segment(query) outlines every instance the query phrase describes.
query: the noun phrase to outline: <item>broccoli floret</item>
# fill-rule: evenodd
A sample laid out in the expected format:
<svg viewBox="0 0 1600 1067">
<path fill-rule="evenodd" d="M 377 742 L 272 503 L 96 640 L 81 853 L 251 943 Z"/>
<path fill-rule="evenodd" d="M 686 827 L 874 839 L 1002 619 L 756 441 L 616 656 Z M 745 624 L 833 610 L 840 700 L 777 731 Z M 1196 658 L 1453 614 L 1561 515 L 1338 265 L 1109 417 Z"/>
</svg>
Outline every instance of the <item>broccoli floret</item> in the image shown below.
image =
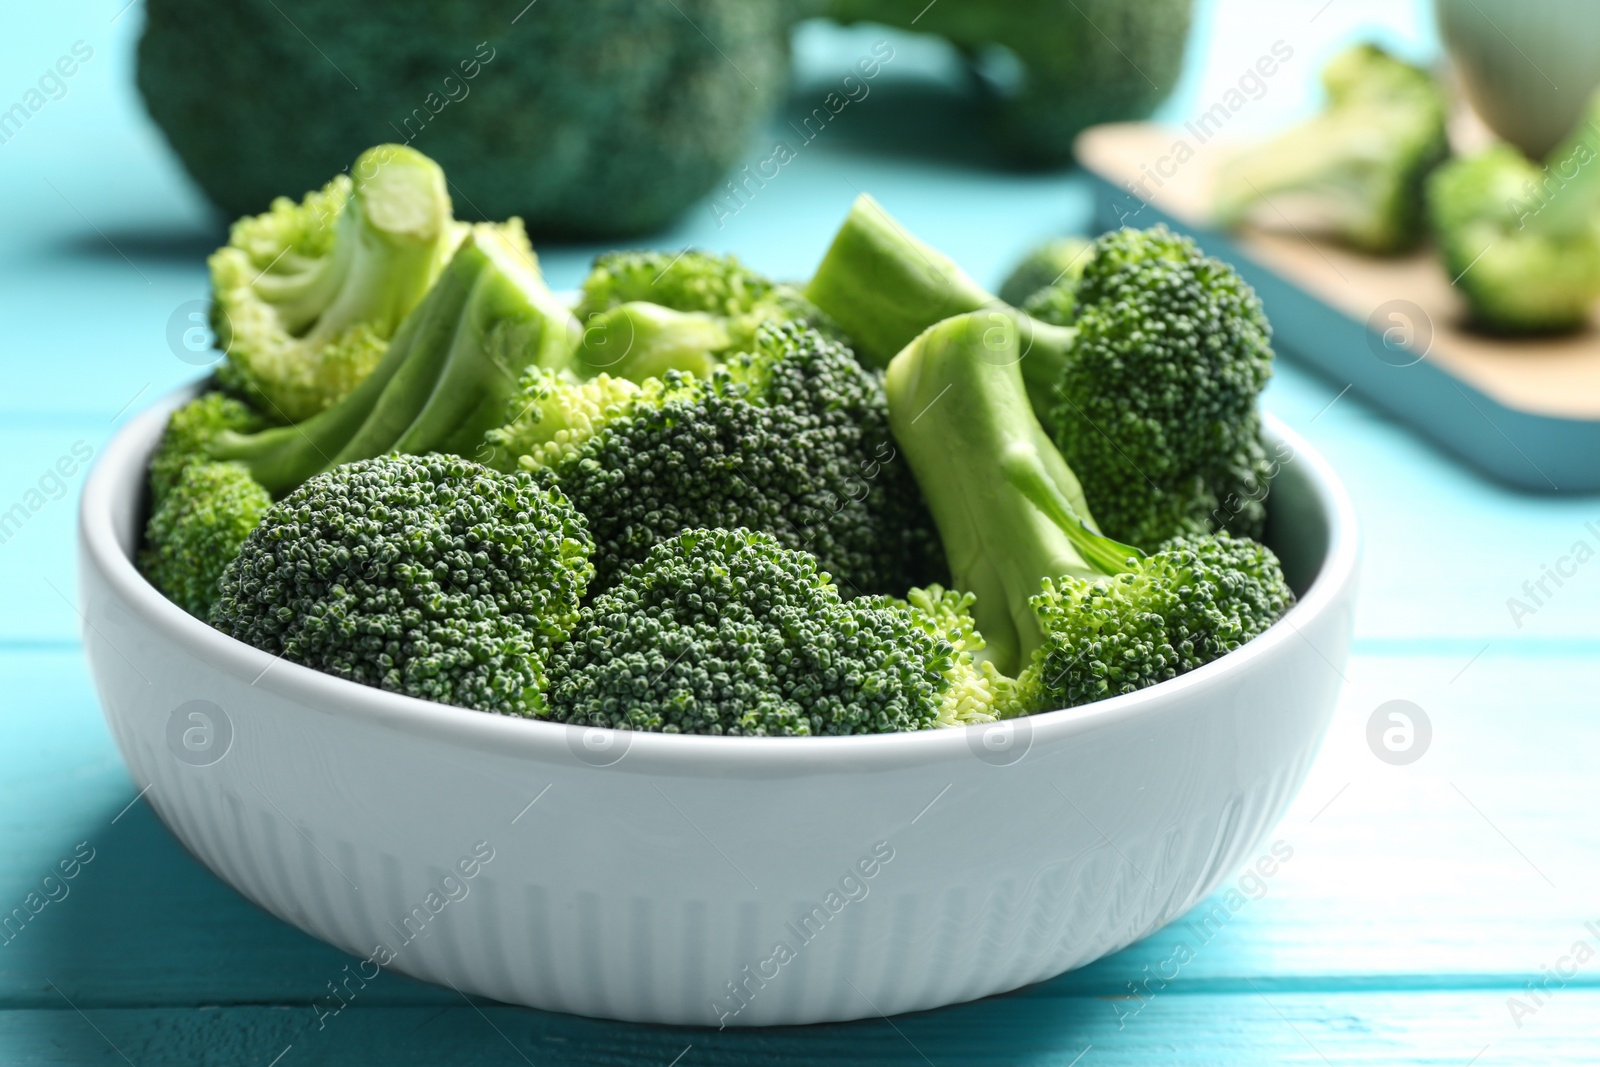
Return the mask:
<svg viewBox="0 0 1600 1067">
<path fill-rule="evenodd" d="M 145 7 L 136 81 L 148 109 L 201 189 L 231 216 L 256 211 L 285 189 L 306 189 L 341 167 L 383 130 L 427 153 L 453 175 L 459 209 L 489 219 L 520 215 L 538 232 L 597 235 L 654 232 L 725 178 L 786 89 L 788 28 L 802 5 L 734 0 L 688 0 L 642 5 L 635 0 L 586 0 L 580 5 L 542 3 L 503 11 L 475 4 L 404 0 L 352 9 L 304 0 L 213 7 L 193 0 L 157 0 Z"/>
<path fill-rule="evenodd" d="M 1266 630 L 1293 601 L 1274 556 L 1255 542 L 1226 536 L 1171 541 L 1151 556 L 1095 533 L 1072 472 L 1032 414 L 1018 364 L 1020 331 L 1008 319 L 996 324 L 982 313 L 941 321 L 895 358 L 888 371 L 887 386 L 893 429 L 923 489 L 943 540 L 955 586 L 975 595 L 971 614 L 989 646 L 984 657 L 1007 676 L 1025 667 L 1016 699 L 1029 709 L 1065 706 L 1143 687 L 1201 665 Z"/>
<path fill-rule="evenodd" d="M 938 726 L 954 657 L 952 646 L 906 612 L 863 600 L 845 601 L 810 554 L 785 548 L 772 536 L 743 529 L 689 529 L 657 545 L 616 584 L 583 608 L 571 639 L 556 649 L 551 665 L 550 716 L 560 721 L 629 730 L 736 735 L 835 735 L 904 731 Z"/>
<path fill-rule="evenodd" d="M 1270 467 L 1261 444 L 1257 399 L 1271 373 L 1270 329 L 1256 296 L 1230 266 L 1203 256 L 1193 242 L 1162 227 L 1111 232 L 1094 241 L 1071 295 L 1071 326 L 1041 321 L 987 294 L 948 259 L 910 235 L 868 197 L 855 204 L 805 292 L 847 330 L 877 366 L 945 317 L 982 311 L 997 328 L 1011 324 L 1022 331 L 1021 370 L 1034 410 L 1081 479 L 1088 500 L 1107 532 L 1147 549 L 1173 536 L 1221 527 L 1249 537 L 1261 532 Z"/>
<path fill-rule="evenodd" d="M 1090 125 L 1147 117 L 1173 90 L 1181 71 L 1190 22 L 1191 0 L 938 0 L 829 0 L 828 14 L 842 21 L 870 21 L 947 38 L 973 61 L 992 89 L 997 112 L 992 124 L 1001 148 L 1024 164 L 1057 165 L 1071 161 L 1074 137 Z"/>
<path fill-rule="evenodd" d="M 1023 701 L 1032 694 L 1015 679 L 1003 675 L 990 660 L 977 658 L 987 646 L 971 613 L 976 595 L 932 585 L 926 588 L 912 589 L 903 600 L 885 596 L 880 603 L 888 609 L 908 612 L 914 624 L 930 636 L 949 644 L 953 650 L 951 664 L 944 672 L 946 686 L 940 704 L 938 718 L 941 727 L 980 724 L 1014 716 L 1033 709 Z"/>
<path fill-rule="evenodd" d="M 604 373 L 641 383 L 650 378 L 660 378 L 671 369 L 707 378 L 733 344 L 726 320 L 706 312 L 682 312 L 651 303 L 635 301 L 586 316 L 583 337 L 575 355 L 575 368 L 580 375 Z"/>
<path fill-rule="evenodd" d="M 159 508 L 167 494 L 177 483 L 185 468 L 197 461 L 207 461 L 209 443 L 224 430 L 249 435 L 262 429 L 266 422 L 252 407 L 222 392 L 208 391 L 180 407 L 171 414 L 149 465 L 149 480 L 152 508 Z"/>
<path fill-rule="evenodd" d="M 794 323 L 763 328 L 753 353 L 741 353 L 701 388 L 670 387 L 608 423 L 552 468 L 558 481 L 589 522 L 596 541 L 596 587 L 603 590 L 658 543 L 688 528 L 748 528 L 775 536 L 786 548 L 809 550 L 849 595 L 901 591 L 921 577 L 928 558 L 938 558 L 926 516 L 912 478 L 893 447 L 881 381 L 858 364 L 848 349 Z"/>
<path fill-rule="evenodd" d="M 366 685 L 469 708 L 526 716 L 543 713 L 549 651 L 570 634 L 592 570 L 587 558 L 593 546 L 582 518 L 554 488 L 525 473 L 503 474 L 462 458 L 392 455 L 342 465 L 312 479 L 270 509 L 223 573 L 211 621 L 219 630 L 275 655 Z"/>
<path fill-rule="evenodd" d="M 234 222 L 228 243 L 209 258 L 213 289 L 212 326 L 226 359 L 219 365 L 218 378 L 278 421 L 295 422 L 321 411 L 344 396 L 374 368 L 398 325 L 427 292 L 461 235 L 453 219 L 444 175 L 436 164 L 412 148 L 382 144 L 362 154 L 350 169 L 355 178 L 342 174 L 298 204 L 280 196 L 267 213 Z"/>
<path fill-rule="evenodd" d="M 1329 99 L 1325 111 L 1224 165 L 1216 177 L 1214 213 L 1222 225 L 1235 225 L 1253 217 L 1275 222 L 1277 210 L 1261 210 L 1267 202 L 1292 203 L 1298 228 L 1328 234 L 1362 251 L 1387 255 L 1414 248 L 1424 229 L 1423 185 L 1428 173 L 1448 155 L 1446 100 L 1429 74 L 1394 57 L 1375 45 L 1363 44 L 1340 53 L 1325 68 L 1322 78 Z"/>
<path fill-rule="evenodd" d="M 1430 217 L 1445 269 L 1466 300 L 1474 323 L 1488 331 L 1512 334 L 1558 333 L 1585 326 L 1600 292 L 1600 96 L 1596 96 L 1581 126 L 1539 166 L 1508 145 L 1497 145 L 1473 158 L 1453 161 L 1436 171 L 1428 187 Z"/>
<path fill-rule="evenodd" d="M 341 401 L 299 424 L 247 433 L 222 428 L 204 444 L 210 458 L 243 462 L 258 480 L 277 496 L 331 466 L 395 451 L 419 455 L 435 451 L 477 456 L 486 432 L 503 421 L 524 367 L 566 368 L 577 340 L 577 323 L 500 229 L 478 225 L 465 240 L 425 298 L 403 322 L 378 366 Z"/>
<path fill-rule="evenodd" d="M 1071 321 L 1076 284 L 1090 255 L 1091 242 L 1084 237 L 1066 236 L 1050 240 L 1032 249 L 1013 269 L 1001 286 L 998 294 L 1001 300 L 1048 322 L 1065 325 Z M 1029 306 L 1029 302 L 1037 293 L 1040 299 L 1037 306 Z"/>
<path fill-rule="evenodd" d="M 218 579 L 272 503 L 270 496 L 240 464 L 203 462 L 188 464 L 152 511 L 145 532 L 145 546 L 140 555 L 140 569 L 153 585 L 190 614 L 205 619 L 218 595 Z"/>
</svg>

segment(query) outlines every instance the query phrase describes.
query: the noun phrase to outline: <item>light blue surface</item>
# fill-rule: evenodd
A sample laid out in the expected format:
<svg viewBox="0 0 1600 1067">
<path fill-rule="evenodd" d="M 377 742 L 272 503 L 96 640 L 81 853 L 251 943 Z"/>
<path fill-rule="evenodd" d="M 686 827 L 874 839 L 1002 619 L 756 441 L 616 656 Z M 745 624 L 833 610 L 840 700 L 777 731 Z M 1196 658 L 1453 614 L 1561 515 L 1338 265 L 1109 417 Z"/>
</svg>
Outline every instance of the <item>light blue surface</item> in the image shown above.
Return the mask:
<svg viewBox="0 0 1600 1067">
<path fill-rule="evenodd" d="M 387 976 L 320 1031 L 309 1006 L 345 959 L 248 905 L 188 859 L 135 794 L 102 722 L 79 652 L 72 549 L 78 474 L 0 548 L 0 762 L 0 912 L 22 904 L 53 866 L 87 841 L 96 858 L 0 952 L 0 1063 L 182 1063 L 442 1062 L 704 1064 L 843 1062 L 1086 1064 L 1103 1063 L 1595 1063 L 1600 961 L 1586 965 L 1515 1020 L 1506 1000 L 1585 938 L 1598 949 L 1600 834 L 1593 763 L 1600 755 L 1595 678 L 1600 562 L 1588 564 L 1518 626 L 1506 603 L 1581 538 L 1600 544 L 1600 499 L 1525 497 L 1485 483 L 1323 379 L 1282 364 L 1265 404 L 1315 443 L 1345 477 L 1364 522 L 1367 550 L 1351 680 L 1322 757 L 1279 834 L 1296 855 L 1167 986 L 1150 979 L 1186 935 L 1181 924 L 1090 968 L 1008 997 L 909 1018 L 794 1031 L 727 1034 L 621 1026 L 467 1002 L 450 992 Z M 0 152 L 0 303 L 6 388 L 0 392 L 0 511 L 22 499 L 79 440 L 97 450 L 126 414 L 198 373 L 165 340 L 175 309 L 206 294 L 203 261 L 217 226 L 144 116 L 132 86 L 131 52 L 142 10 L 113 4 L 14 9 L 0 38 L 1 106 L 79 39 L 96 55 Z M 1090 204 L 1080 175 L 1012 175 L 989 167 L 978 139 L 950 128 L 958 107 L 935 83 L 944 54 L 929 42 L 900 37 L 887 79 L 724 224 L 705 203 L 653 244 L 730 249 L 774 274 L 807 274 L 857 189 L 869 193 L 990 285 L 1038 237 L 1087 225 Z M 1168 111 L 1178 117 L 1209 105 L 1276 39 L 1290 43 L 1296 58 L 1234 120 L 1241 132 L 1268 127 L 1309 107 L 1319 59 L 1366 30 L 1423 59 L 1436 49 L 1423 5 L 1356 0 L 1220 0 L 1199 19 L 1191 65 Z M 1433 748 L 1409 768 L 1381 764 L 1366 747 L 1366 721 L 1382 701 L 1413 700 L 1433 719 Z M 813 26 L 800 39 L 799 111 L 879 35 Z M 572 285 L 595 248 L 540 247 L 552 283 Z M 936 134 L 933 148 L 903 150 L 918 130 Z"/>
</svg>

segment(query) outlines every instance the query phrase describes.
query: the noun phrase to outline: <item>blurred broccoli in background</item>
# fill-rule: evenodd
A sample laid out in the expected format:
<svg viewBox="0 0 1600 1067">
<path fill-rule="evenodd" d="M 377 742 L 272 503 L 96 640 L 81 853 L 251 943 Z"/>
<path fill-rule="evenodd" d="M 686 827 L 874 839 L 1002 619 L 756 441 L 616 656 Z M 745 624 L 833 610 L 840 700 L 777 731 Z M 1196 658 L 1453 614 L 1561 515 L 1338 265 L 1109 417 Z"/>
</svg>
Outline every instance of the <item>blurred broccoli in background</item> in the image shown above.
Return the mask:
<svg viewBox="0 0 1600 1067">
<path fill-rule="evenodd" d="M 1088 261 L 1092 243 L 1089 239 L 1076 236 L 1066 236 L 1050 240 L 1034 248 L 1017 264 L 1001 286 L 998 295 L 1006 303 L 1022 309 L 1037 318 L 1058 325 L 1067 325 L 1071 320 L 1075 304 L 1076 285 Z"/>
<path fill-rule="evenodd" d="M 1577 130 L 1539 165 L 1508 144 L 1499 144 L 1472 158 L 1453 161 L 1435 173 L 1428 187 L 1430 216 L 1445 269 L 1466 300 L 1474 323 L 1489 331 L 1512 334 L 1556 333 L 1576 329 L 1587 323 L 1600 293 L 1600 97 L 1597 93 Z"/>
<path fill-rule="evenodd" d="M 355 7 L 304 0 L 245 0 L 219 5 L 187 0 L 150 0 L 138 53 L 137 83 L 150 113 L 200 187 L 228 215 L 260 212 L 283 191 L 314 188 L 369 144 L 395 138 L 426 152 L 452 173 L 458 212 L 485 220 L 520 215 L 540 233 L 627 234 L 659 228 L 707 191 L 749 145 L 750 137 L 784 92 L 788 61 L 787 28 L 812 5 L 787 0 L 686 0 L 644 4 L 623 0 L 504 6 L 473 0 L 405 0 Z"/>
<path fill-rule="evenodd" d="M 1233 159 L 1217 173 L 1214 212 L 1219 223 L 1232 226 L 1246 220 L 1269 200 L 1294 216 L 1302 229 L 1327 233 L 1362 251 L 1386 255 L 1413 248 L 1424 231 L 1423 184 L 1430 171 L 1448 154 L 1446 101 L 1429 73 L 1401 61 L 1374 44 L 1362 44 L 1338 54 L 1326 66 L 1321 77 L 1329 99 L 1324 112 Z"/>
<path fill-rule="evenodd" d="M 1191 0 L 937 0 L 829 0 L 827 14 L 843 22 L 870 21 L 945 37 L 968 56 L 995 89 L 1001 104 L 996 128 L 1004 148 L 1020 162 L 1053 166 L 1070 160 L 1075 136 L 1090 125 L 1147 117 L 1172 91 L 1180 74 L 1190 22 Z"/>
<path fill-rule="evenodd" d="M 234 222 L 228 243 L 209 258 L 213 292 L 211 318 L 218 345 L 227 355 L 217 371 L 222 385 L 247 397 L 276 422 L 298 422 L 338 401 L 376 366 L 397 326 L 425 294 L 465 231 L 453 221 L 444 174 L 432 160 L 409 148 L 385 143 L 362 153 L 351 168 L 356 178 L 341 174 L 298 204 L 283 196 L 273 201 L 270 211 Z"/>
</svg>

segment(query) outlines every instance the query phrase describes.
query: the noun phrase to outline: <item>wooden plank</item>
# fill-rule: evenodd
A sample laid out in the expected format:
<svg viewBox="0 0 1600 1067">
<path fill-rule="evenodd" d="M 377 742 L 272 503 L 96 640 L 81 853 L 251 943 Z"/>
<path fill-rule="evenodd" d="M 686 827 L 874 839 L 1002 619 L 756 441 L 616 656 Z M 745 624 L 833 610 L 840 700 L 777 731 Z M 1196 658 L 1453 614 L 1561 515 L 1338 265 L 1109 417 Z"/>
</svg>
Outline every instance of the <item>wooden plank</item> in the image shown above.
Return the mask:
<svg viewBox="0 0 1600 1067">
<path fill-rule="evenodd" d="M 239 1006 L 196 1011 L 156 1008 L 71 1010 L 58 995 L 55 1008 L 0 1011 L 0 1037 L 10 1062 L 46 1067 L 53 1065 L 253 1064 L 270 1067 L 357 1063 L 418 1064 L 656 1065 L 663 1067 L 904 1064 L 910 1066 L 1019 1063 L 1048 1067 L 1173 1064 L 1243 1067 L 1247 1065 L 1495 1067 L 1502 1064 L 1593 1065 L 1600 992 L 1557 988 L 1517 1026 L 1506 1001 L 1521 991 L 1508 988 L 1460 993 L 1297 993 L 1185 994 L 1174 989 L 1139 1001 L 1055 995 L 1032 991 L 934 1012 L 846 1024 L 763 1030 L 716 1030 L 627 1025 L 466 1001 L 411 1007 L 364 1007 L 359 995 L 336 1015 L 320 1016 L 308 1006 Z"/>
<path fill-rule="evenodd" d="M 1183 979 L 1190 989 L 1215 992 L 1496 987 L 1537 976 L 1600 916 L 1593 886 L 1600 867 L 1600 801 L 1592 787 L 1592 755 L 1600 746 L 1591 657 L 1582 653 L 1526 657 L 1490 648 L 1480 656 L 1358 656 L 1347 670 L 1350 682 L 1323 752 L 1293 809 L 1274 835 L 1293 849 L 1293 857 L 1261 880 L 1234 881 L 1240 897 L 1218 893 L 1178 923 L 1112 958 L 1044 984 L 1054 994 L 1118 996 L 1184 954 Z M 48 1008 L 55 996 L 51 982 L 83 1006 L 310 1003 L 349 959 L 257 910 L 188 858 L 142 803 L 129 804 L 137 791 L 119 765 L 74 652 L 0 653 L 0 686 L 15 713 L 0 718 L 0 749 L 14 761 L 0 788 L 0 903 L 13 908 L 81 841 L 96 851 L 63 900 L 49 905 L 0 951 L 0 1007 Z M 1432 720 L 1432 748 L 1411 766 L 1390 766 L 1375 757 L 1366 740 L 1367 722 L 1378 705 L 1394 698 L 1415 701 Z M 363 994 L 365 1003 L 448 1003 L 450 992 L 388 975 Z M 1599 969 L 1580 975 L 1574 985 L 1600 985 Z"/>
</svg>

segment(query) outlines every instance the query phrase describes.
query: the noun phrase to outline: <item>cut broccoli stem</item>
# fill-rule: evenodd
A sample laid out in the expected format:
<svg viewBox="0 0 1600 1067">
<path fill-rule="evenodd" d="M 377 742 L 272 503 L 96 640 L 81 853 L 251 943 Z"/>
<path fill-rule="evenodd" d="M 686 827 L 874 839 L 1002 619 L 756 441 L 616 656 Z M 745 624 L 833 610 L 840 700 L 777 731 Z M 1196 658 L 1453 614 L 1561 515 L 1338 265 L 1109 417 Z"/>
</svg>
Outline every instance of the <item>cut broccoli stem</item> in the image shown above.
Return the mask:
<svg viewBox="0 0 1600 1067">
<path fill-rule="evenodd" d="M 1107 557 L 1078 481 L 1034 416 L 1020 370 L 1021 333 L 1011 318 L 982 312 L 950 318 L 927 330 L 890 363 L 886 379 L 892 431 L 916 475 L 941 536 L 955 587 L 975 594 L 974 619 L 987 644 L 986 655 L 1005 674 L 1015 674 L 1044 639 L 1030 602 L 1043 576 L 1096 576 Z M 1138 551 L 1116 545 L 1117 567 Z"/>
<path fill-rule="evenodd" d="M 603 373 L 637 383 L 663 376 L 672 369 L 708 378 L 732 342 L 723 318 L 704 312 L 681 312 L 652 303 L 633 301 L 591 315 L 583 324 L 583 339 L 575 354 L 575 371 L 587 378 Z"/>
</svg>

